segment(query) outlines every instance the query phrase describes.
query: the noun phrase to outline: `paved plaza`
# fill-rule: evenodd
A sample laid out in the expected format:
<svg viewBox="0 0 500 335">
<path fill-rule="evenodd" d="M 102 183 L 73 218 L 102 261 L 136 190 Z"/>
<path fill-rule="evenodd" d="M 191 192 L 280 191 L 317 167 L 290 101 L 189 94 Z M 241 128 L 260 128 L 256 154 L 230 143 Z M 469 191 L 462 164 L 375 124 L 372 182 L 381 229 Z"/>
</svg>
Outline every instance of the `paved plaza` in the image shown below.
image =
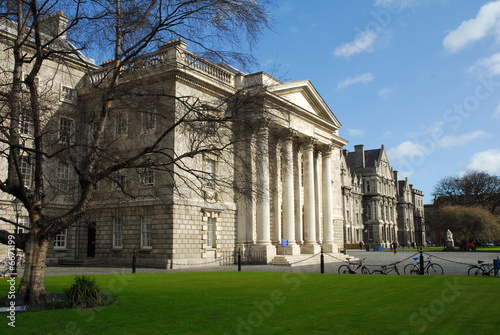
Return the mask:
<svg viewBox="0 0 500 335">
<path fill-rule="evenodd" d="M 477 264 L 478 259 L 491 264 L 493 260 L 500 256 L 500 252 L 446 252 L 438 251 L 436 252 L 424 252 L 425 260 L 430 256 L 433 262 L 437 263 L 443 267 L 445 275 L 466 275 L 470 265 Z M 387 251 L 381 252 L 354 250 L 349 250 L 347 254 L 355 259 L 361 259 L 370 270 L 380 269 L 380 265 L 388 265 L 392 263 L 396 263 L 401 274 L 403 274 L 403 269 L 406 264 L 415 262 L 411 257 L 418 257 L 420 253 L 412 251 L 400 251 L 396 254 Z M 132 273 L 131 267 L 108 267 L 48 267 L 46 270 L 46 276 L 74 275 L 87 274 L 105 274 Z M 319 254 L 313 259 L 317 259 L 317 264 L 311 265 L 300 266 L 300 263 L 293 266 L 259 265 L 242 265 L 242 271 L 283 272 L 287 272 L 320 273 L 320 259 Z M 237 271 L 237 265 L 228 265 L 224 266 L 199 266 L 188 268 L 171 270 L 152 268 L 137 268 L 135 273 L 161 273 L 184 272 L 231 271 Z M 337 273 L 339 266 L 345 263 L 325 253 L 325 273 Z"/>
</svg>

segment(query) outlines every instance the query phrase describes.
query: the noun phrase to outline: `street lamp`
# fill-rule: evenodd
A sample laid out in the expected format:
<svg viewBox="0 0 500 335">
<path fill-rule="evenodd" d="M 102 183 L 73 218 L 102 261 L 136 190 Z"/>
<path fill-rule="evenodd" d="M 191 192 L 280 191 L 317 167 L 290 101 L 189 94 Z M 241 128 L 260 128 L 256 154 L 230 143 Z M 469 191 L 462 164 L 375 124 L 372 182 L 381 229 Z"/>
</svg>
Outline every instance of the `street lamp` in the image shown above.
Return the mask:
<svg viewBox="0 0 500 335">
<path fill-rule="evenodd" d="M 18 199 L 16 197 L 16 199 L 12 201 L 13 210 L 15 211 L 16 215 L 16 239 L 18 238 L 19 230 L 19 214 L 23 206 L 22 202 Z M 14 248 L 14 273 L 17 277 L 17 241 L 15 241 Z"/>
</svg>

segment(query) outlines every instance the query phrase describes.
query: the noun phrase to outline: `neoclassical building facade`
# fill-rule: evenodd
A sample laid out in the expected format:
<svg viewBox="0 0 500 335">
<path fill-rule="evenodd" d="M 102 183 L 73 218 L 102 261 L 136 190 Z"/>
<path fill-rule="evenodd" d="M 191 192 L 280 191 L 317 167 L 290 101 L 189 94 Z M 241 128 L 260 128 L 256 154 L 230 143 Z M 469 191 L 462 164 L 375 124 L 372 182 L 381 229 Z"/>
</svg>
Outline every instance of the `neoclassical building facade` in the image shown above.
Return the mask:
<svg viewBox="0 0 500 335">
<path fill-rule="evenodd" d="M 66 260 L 92 260 L 112 264 L 129 264 L 135 254 L 139 264 L 170 268 L 209 263 L 236 251 L 263 256 L 270 263 L 276 255 L 311 255 L 320 252 L 339 253 L 349 244 L 360 242 L 386 246 L 398 239 L 398 200 L 395 174 L 390 167 L 384 148 L 365 151 L 363 146 L 357 146 L 352 154 L 342 149 L 348 142 L 339 136 L 341 124 L 309 80 L 282 82 L 263 72 L 245 74 L 226 64 L 215 64 L 189 51 L 185 42 L 179 39 L 167 43 L 136 60 L 133 70 L 122 79 L 125 88 L 109 102 L 110 118 L 105 138 L 107 151 L 101 161 L 103 165 L 144 149 L 156 140 L 160 149 L 143 158 L 151 164 L 127 167 L 100 181 L 90 207 L 85 216 L 68 229 L 58 232 L 46 260 L 53 264 Z M 81 56 L 63 58 L 63 65 L 53 61 L 46 62 L 38 80 L 51 90 L 53 112 L 48 116 L 55 152 L 61 145 L 84 144 L 94 136 L 96 129 L 94 120 L 101 97 L 96 87 L 106 84 L 110 63 L 95 66 L 90 59 Z M 47 181 L 50 209 L 63 212 L 77 199 L 79 188 L 74 160 L 62 157 L 50 167 Z M 230 126 L 204 122 L 204 128 L 195 129 L 191 121 L 172 127 L 193 111 L 214 118 L 234 113 Z M 3 217 L 29 223 L 26 212 L 13 213 L 12 198 L 2 194 L 0 212 Z M 33 179 L 32 167 L 27 160 L 23 170 L 23 178 L 27 183 Z M 214 146 L 222 144 L 231 143 L 227 150 L 213 150 Z M 184 158 L 169 164 L 164 162 L 174 156 Z M 64 25 L 64 17 L 59 12 L 51 20 L 61 20 Z M 5 57 L 1 60 L 7 68 L 9 59 Z M 4 23 L 4 34 L 8 35 L 8 24 Z M 412 189 L 414 199 L 422 195 Z M 400 202 L 408 202 L 403 191 Z M 24 127 L 29 141 L 29 129 Z M 4 223 L 2 229 L 12 229 Z"/>
</svg>

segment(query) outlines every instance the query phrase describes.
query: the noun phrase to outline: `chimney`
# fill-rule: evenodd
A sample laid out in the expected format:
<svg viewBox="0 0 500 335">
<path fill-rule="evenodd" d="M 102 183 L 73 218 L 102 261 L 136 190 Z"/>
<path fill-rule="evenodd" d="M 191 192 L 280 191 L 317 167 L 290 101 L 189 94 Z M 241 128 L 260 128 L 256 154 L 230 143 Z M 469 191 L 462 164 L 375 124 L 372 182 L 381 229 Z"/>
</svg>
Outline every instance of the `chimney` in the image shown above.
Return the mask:
<svg viewBox="0 0 500 335">
<path fill-rule="evenodd" d="M 40 26 L 41 32 L 50 36 L 53 37 L 59 36 L 60 39 L 66 39 L 66 30 L 69 20 L 62 11 L 55 14 L 49 16 L 45 18 L 40 21 Z"/>
<path fill-rule="evenodd" d="M 355 164 L 356 168 L 365 168 L 365 162 L 364 145 L 355 145 Z"/>
</svg>

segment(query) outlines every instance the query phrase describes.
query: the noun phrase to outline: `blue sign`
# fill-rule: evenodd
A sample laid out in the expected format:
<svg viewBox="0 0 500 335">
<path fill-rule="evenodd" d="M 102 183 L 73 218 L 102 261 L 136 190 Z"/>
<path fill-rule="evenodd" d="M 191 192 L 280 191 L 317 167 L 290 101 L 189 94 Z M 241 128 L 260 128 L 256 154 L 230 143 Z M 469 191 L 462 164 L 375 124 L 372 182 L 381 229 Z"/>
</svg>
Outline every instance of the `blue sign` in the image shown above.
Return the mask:
<svg viewBox="0 0 500 335">
<path fill-rule="evenodd" d="M 284 247 L 288 247 L 288 240 L 286 239 L 282 239 L 281 242 L 281 247 L 286 248 Z"/>
</svg>

